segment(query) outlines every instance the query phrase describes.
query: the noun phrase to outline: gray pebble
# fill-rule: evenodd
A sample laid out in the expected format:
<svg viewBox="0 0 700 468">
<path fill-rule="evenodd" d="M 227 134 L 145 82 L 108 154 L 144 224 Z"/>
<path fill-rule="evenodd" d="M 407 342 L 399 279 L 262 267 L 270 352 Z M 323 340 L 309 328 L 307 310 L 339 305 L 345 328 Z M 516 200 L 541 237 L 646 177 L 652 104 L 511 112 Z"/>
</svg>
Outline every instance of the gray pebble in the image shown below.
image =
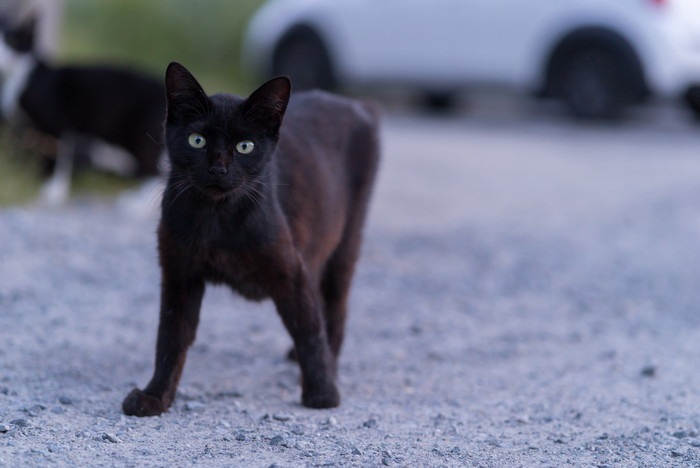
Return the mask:
<svg viewBox="0 0 700 468">
<path fill-rule="evenodd" d="M 7 433 L 9 430 L 10 432 L 10 426 L 6 424 L 0 424 L 0 433 Z"/>
<path fill-rule="evenodd" d="M 276 413 L 272 415 L 272 418 L 278 421 L 284 422 L 292 419 L 292 415 L 281 413 Z"/>
<path fill-rule="evenodd" d="M 352 445 L 351 452 L 353 455 L 357 455 L 359 456 L 363 455 L 363 452 L 357 447 Z"/>
<path fill-rule="evenodd" d="M 291 433 L 297 435 L 301 435 L 305 434 L 305 430 L 302 426 L 297 424 L 297 425 L 292 426 L 290 430 Z"/>
<path fill-rule="evenodd" d="M 294 445 L 294 448 L 303 452 L 304 451 L 308 448 L 308 444 L 306 442 L 300 441 L 296 441 Z"/>
<path fill-rule="evenodd" d="M 47 446 L 49 452 L 54 453 L 59 453 L 62 451 L 62 447 L 59 445 L 55 444 L 51 444 Z"/>
<path fill-rule="evenodd" d="M 51 412 L 54 414 L 59 414 L 57 415 L 63 414 L 65 413 L 65 409 L 61 406 L 54 406 L 53 408 L 52 406 Z"/>
<path fill-rule="evenodd" d="M 28 415 L 32 417 L 36 417 L 40 412 L 46 409 L 46 407 L 40 404 L 35 404 L 29 408 L 25 408 L 24 410 Z"/>
<path fill-rule="evenodd" d="M 363 423 L 363 427 L 368 428 L 375 428 L 377 425 L 377 421 L 373 418 L 371 418 Z"/>
<path fill-rule="evenodd" d="M 60 403 L 64 405 L 70 405 L 74 404 L 74 403 L 73 399 L 67 396 L 63 395 L 61 396 L 60 396 L 58 400 L 59 402 Z"/>
<path fill-rule="evenodd" d="M 204 411 L 206 407 L 207 406 L 203 403 L 196 401 L 191 401 L 186 403 L 185 402 L 184 409 L 187 411 L 198 413 L 200 413 Z"/>
<path fill-rule="evenodd" d="M 29 423 L 27 419 L 23 418 L 18 418 L 10 421 L 11 424 L 16 426 L 19 427 L 28 427 Z"/>
<path fill-rule="evenodd" d="M 245 441 L 246 439 L 246 438 L 245 434 L 241 433 L 238 433 L 235 438 L 238 441 Z"/>
<path fill-rule="evenodd" d="M 113 443 L 121 443 L 122 441 L 121 439 L 114 434 L 106 432 L 102 434 L 102 439 L 105 441 Z"/>
<path fill-rule="evenodd" d="M 286 446 L 287 444 L 285 439 L 282 435 L 278 435 L 276 436 L 275 436 L 271 439 L 269 444 L 272 446 Z"/>
<path fill-rule="evenodd" d="M 391 464 L 391 459 L 392 458 L 384 456 L 381 461 L 383 465 L 388 466 Z"/>
</svg>

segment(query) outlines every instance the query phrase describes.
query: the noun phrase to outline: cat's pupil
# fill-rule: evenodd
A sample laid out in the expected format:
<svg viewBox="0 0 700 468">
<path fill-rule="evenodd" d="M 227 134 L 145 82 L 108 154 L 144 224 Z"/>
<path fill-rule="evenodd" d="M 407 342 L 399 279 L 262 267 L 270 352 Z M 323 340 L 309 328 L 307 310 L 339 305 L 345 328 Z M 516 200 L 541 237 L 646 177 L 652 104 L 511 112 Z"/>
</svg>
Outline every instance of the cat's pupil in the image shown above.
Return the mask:
<svg viewBox="0 0 700 468">
<path fill-rule="evenodd" d="M 206 145 L 206 141 L 204 137 L 202 135 L 195 133 L 193 133 L 188 136 L 188 143 L 194 148 L 198 148 L 196 149 L 202 148 Z"/>
<path fill-rule="evenodd" d="M 253 151 L 254 147 L 254 143 L 249 140 L 245 140 L 240 142 L 236 145 L 236 149 L 239 153 L 244 154 L 248 154 Z"/>
</svg>

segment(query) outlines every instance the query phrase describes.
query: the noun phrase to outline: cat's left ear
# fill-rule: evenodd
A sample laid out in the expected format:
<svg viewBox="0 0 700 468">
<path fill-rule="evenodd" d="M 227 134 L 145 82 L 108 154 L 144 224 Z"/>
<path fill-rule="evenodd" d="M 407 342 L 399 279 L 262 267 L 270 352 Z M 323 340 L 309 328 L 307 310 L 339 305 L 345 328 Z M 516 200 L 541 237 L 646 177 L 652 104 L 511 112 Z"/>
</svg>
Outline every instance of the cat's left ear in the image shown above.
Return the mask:
<svg viewBox="0 0 700 468">
<path fill-rule="evenodd" d="M 285 76 L 280 76 L 267 81 L 251 94 L 248 99 L 244 102 L 242 114 L 244 119 L 248 120 L 265 130 L 270 134 L 277 135 L 280 127 L 289 101 L 291 90 L 291 84 L 289 78 Z"/>
</svg>

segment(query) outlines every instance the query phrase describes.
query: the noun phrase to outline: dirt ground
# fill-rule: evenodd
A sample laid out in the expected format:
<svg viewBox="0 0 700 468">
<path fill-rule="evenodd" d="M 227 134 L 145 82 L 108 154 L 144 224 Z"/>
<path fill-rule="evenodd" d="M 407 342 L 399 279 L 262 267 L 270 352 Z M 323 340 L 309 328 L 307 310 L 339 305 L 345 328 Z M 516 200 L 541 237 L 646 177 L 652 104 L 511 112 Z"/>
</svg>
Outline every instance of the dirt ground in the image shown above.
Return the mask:
<svg viewBox="0 0 700 468">
<path fill-rule="evenodd" d="M 161 417 L 141 419 L 122 415 L 120 401 L 135 386 L 145 386 L 152 372 L 159 294 L 154 232 L 158 215 L 136 215 L 118 201 L 76 200 L 61 209 L 19 208 L 0 210 L 0 466 L 247 466 L 614 467 L 700 466 L 700 130 L 687 124 L 633 123 L 613 129 L 534 120 L 492 122 L 489 118 L 423 119 L 394 117 L 387 120 L 383 134 L 385 155 L 352 296 L 347 338 L 340 367 L 341 408 L 314 411 L 300 406 L 299 371 L 283 357 L 290 343 L 271 303 L 251 304 L 222 288 L 207 289 L 200 328 L 173 408 Z M 155 208 L 158 196 L 154 191 L 145 203 Z"/>
</svg>

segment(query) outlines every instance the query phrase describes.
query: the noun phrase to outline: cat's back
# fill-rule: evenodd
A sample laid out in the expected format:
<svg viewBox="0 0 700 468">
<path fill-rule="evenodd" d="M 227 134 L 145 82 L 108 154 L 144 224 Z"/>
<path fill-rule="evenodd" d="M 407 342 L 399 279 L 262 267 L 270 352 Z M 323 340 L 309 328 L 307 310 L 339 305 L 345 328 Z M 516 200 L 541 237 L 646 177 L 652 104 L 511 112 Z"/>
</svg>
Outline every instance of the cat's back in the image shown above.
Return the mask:
<svg viewBox="0 0 700 468">
<path fill-rule="evenodd" d="M 378 106 L 374 102 L 352 99 L 319 90 L 294 93 L 290 100 L 281 130 L 281 142 L 283 146 L 287 143 L 291 146 L 305 148 L 304 154 L 298 156 L 307 158 L 317 155 L 325 160 L 335 157 L 348 162 L 354 161 L 355 165 L 360 165 L 364 171 L 373 171 L 378 158 L 379 130 L 380 115 Z"/>
</svg>

